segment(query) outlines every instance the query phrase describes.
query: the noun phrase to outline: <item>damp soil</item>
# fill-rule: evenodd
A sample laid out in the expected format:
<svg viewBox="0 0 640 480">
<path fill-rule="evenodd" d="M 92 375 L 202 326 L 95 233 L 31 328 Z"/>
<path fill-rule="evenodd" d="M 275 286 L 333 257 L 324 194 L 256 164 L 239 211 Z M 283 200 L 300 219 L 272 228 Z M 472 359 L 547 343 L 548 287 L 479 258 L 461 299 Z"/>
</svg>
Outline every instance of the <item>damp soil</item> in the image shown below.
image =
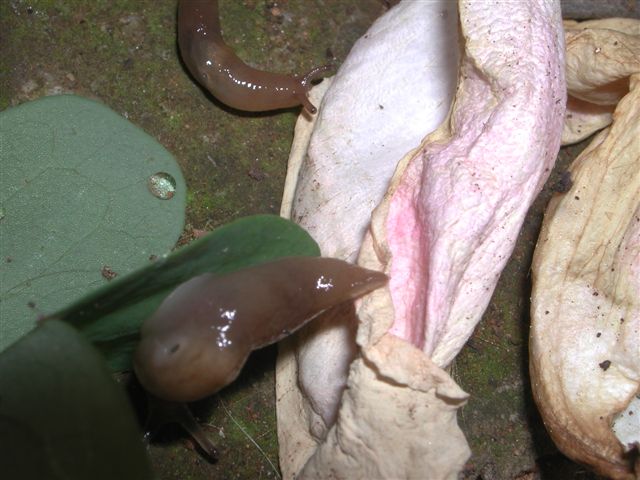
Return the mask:
<svg viewBox="0 0 640 480">
<path fill-rule="evenodd" d="M 175 156 L 185 175 L 188 191 L 186 239 L 244 215 L 278 212 L 297 109 L 253 115 L 234 111 L 221 104 L 195 84 L 179 59 L 176 42 L 176 2 L 151 0 L 11 0 L 0 2 L 0 111 L 46 95 L 72 93 L 101 101 L 153 136 Z M 479 327 L 453 365 L 452 375 L 472 397 L 458 417 L 474 453 L 463 476 L 469 479 L 589 479 L 596 478 L 561 455 L 547 435 L 532 400 L 527 367 L 527 339 L 529 324 L 530 265 L 545 206 L 551 196 L 561 194 L 565 168 L 587 143 L 563 149 L 549 181 L 529 213 L 514 252 Z M 166 429 L 148 449 L 158 479 L 242 479 L 279 478 L 275 411 L 274 368 L 276 351 L 274 346 L 252 354 L 238 381 L 213 397 L 192 406 L 195 413 L 217 446 L 221 457 L 217 463 L 207 461 L 184 434 Z M 342 62 L 354 42 L 386 8 L 383 0 L 220 0 L 221 21 L 226 40 L 248 64 L 279 72 L 303 72 L 318 64 Z"/>
</svg>

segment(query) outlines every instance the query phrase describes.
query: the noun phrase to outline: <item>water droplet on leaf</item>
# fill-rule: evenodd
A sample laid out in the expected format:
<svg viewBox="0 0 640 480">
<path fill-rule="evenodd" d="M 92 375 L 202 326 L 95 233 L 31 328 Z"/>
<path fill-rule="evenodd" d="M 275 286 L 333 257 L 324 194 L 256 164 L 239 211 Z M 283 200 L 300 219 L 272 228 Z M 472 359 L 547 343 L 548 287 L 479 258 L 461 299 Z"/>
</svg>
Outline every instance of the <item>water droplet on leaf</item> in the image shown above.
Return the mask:
<svg viewBox="0 0 640 480">
<path fill-rule="evenodd" d="M 176 181 L 171 175 L 165 172 L 157 172 L 149 177 L 147 184 L 149 191 L 157 198 L 165 200 L 170 199 L 174 196 L 176 188 Z"/>
</svg>

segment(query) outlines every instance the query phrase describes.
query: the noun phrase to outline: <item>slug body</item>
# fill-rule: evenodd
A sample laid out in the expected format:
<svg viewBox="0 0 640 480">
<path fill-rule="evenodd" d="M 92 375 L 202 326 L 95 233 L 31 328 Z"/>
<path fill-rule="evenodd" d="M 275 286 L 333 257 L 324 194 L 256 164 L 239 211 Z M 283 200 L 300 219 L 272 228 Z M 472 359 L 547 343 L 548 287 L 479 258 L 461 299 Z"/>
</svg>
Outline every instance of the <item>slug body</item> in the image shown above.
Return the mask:
<svg viewBox="0 0 640 480">
<path fill-rule="evenodd" d="M 235 379 L 251 351 L 277 341 L 296 330 L 322 311 L 362 295 L 385 284 L 386 276 L 379 272 L 369 270 L 335 259 L 311 257 L 291 257 L 237 271 L 223 276 L 208 274 L 200 275 L 182 284 L 166 298 L 155 313 L 144 322 L 141 331 L 141 341 L 134 355 L 134 368 L 141 383 L 149 392 L 165 400 L 180 402 L 194 401 L 215 393 Z"/>
<path fill-rule="evenodd" d="M 191 74 L 220 101 L 235 109 L 249 111 L 263 111 L 293 107 L 301 104 L 310 113 L 316 113 L 316 109 L 307 98 L 307 93 L 311 85 L 311 81 L 329 68 L 328 66 L 316 67 L 303 76 L 294 76 L 278 74 L 255 69 L 245 64 L 224 41 L 220 28 L 217 0 L 180 0 L 178 8 L 178 39 L 181 55 Z"/>
</svg>

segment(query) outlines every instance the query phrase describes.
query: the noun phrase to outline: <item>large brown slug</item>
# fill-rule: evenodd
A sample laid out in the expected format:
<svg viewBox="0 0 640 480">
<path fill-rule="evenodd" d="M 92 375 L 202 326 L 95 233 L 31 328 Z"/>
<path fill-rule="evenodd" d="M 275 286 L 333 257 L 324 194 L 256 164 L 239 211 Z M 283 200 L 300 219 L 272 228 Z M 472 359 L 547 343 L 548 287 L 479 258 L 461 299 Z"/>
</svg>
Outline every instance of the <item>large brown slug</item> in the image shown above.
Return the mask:
<svg viewBox="0 0 640 480">
<path fill-rule="evenodd" d="M 223 276 L 208 274 L 200 275 L 182 284 L 166 298 L 155 313 L 144 322 L 141 331 L 141 341 L 134 355 L 134 365 L 137 376 L 144 387 L 154 395 L 165 400 L 180 402 L 195 401 L 217 392 L 236 378 L 251 351 L 278 341 L 299 328 L 319 313 L 331 307 L 360 296 L 385 284 L 386 276 L 382 273 L 365 269 L 336 259 L 311 257 L 291 257 L 237 271 Z"/>
<path fill-rule="evenodd" d="M 306 96 L 311 85 L 311 81 L 330 68 L 330 66 L 317 67 L 302 76 L 290 76 L 257 70 L 245 64 L 224 41 L 221 33 L 217 0 L 180 0 L 178 8 L 178 40 L 182 58 L 195 79 L 211 92 L 219 100 L 232 108 L 248 111 L 263 111 L 293 107 L 302 104 L 305 110 L 312 114 L 318 111 Z"/>
</svg>

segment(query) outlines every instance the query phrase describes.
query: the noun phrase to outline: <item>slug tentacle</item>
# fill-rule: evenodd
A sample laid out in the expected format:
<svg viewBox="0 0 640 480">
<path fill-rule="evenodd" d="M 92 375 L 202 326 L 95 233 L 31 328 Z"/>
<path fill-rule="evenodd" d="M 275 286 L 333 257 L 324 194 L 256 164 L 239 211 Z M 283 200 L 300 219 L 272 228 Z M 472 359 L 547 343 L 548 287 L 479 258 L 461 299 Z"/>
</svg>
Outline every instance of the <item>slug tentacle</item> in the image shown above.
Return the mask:
<svg viewBox="0 0 640 480">
<path fill-rule="evenodd" d="M 324 73 L 334 68 L 334 64 L 327 64 L 321 66 L 315 67 L 300 78 L 300 82 L 304 89 L 304 90 L 298 93 L 299 100 L 303 106 L 309 113 L 313 114 L 317 113 L 317 108 L 308 100 L 307 93 L 311 87 L 313 80 L 321 78 Z"/>
<path fill-rule="evenodd" d="M 141 341 L 134 355 L 134 368 L 142 385 L 153 394 L 165 400 L 181 402 L 195 401 L 218 391 L 236 378 L 251 351 L 277 341 L 293 332 L 324 310 L 360 296 L 385 284 L 387 277 L 382 273 L 365 269 L 336 259 L 311 257 L 291 257 L 237 271 L 223 276 L 208 274 L 199 275 L 181 285 L 166 298 L 155 313 L 142 325 Z"/>
<path fill-rule="evenodd" d="M 246 65 L 224 41 L 219 27 L 218 0 L 180 0 L 178 8 L 178 41 L 182 58 L 195 79 L 214 95 L 219 100 L 229 106 L 240 110 L 251 111 L 262 111 L 294 107 L 301 104 L 310 114 L 318 111 L 306 97 L 311 85 L 311 80 L 330 69 L 329 65 L 314 68 L 303 76 L 291 76 L 258 70 Z"/>
</svg>

